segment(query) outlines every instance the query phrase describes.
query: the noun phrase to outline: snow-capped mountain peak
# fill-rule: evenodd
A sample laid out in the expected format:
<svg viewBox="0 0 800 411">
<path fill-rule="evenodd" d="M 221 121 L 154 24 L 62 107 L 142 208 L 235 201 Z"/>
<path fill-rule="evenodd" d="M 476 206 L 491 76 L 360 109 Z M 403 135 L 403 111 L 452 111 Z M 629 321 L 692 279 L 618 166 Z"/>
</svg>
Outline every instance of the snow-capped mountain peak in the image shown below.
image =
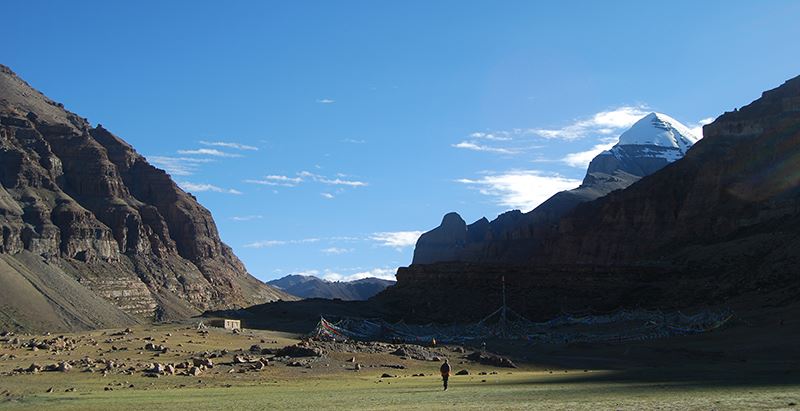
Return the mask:
<svg viewBox="0 0 800 411">
<path fill-rule="evenodd" d="M 681 154 L 685 154 L 690 147 L 700 139 L 692 133 L 688 127 L 671 117 L 661 113 L 654 112 L 647 115 L 638 121 L 629 129 L 621 135 L 617 144 L 618 146 L 626 145 L 655 146 L 667 148 L 674 148 L 680 150 Z"/>
</svg>

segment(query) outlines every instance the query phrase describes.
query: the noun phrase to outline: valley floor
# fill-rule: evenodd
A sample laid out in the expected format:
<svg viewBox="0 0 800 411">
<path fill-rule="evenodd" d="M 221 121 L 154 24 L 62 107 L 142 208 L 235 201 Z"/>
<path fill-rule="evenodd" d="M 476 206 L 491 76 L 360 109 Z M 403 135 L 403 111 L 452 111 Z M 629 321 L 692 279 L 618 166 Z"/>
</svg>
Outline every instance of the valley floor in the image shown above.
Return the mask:
<svg viewBox="0 0 800 411">
<path fill-rule="evenodd" d="M 302 358 L 300 366 L 288 366 L 294 359 L 274 360 L 257 372 L 251 364 L 235 364 L 234 356 L 251 357 L 250 347 L 255 344 L 270 351 L 297 342 L 297 335 L 270 331 L 247 330 L 240 335 L 214 328 L 202 334 L 189 324 L 136 327 L 129 333 L 111 330 L 64 335 L 77 343 L 72 350 L 31 349 L 0 342 L 0 409 L 119 410 L 166 409 L 218 410 L 307 409 L 458 409 L 635 410 L 648 409 L 679 410 L 800 409 L 800 370 L 797 356 L 779 362 L 761 354 L 734 350 L 724 354 L 714 350 L 714 342 L 737 338 L 737 328 L 711 336 L 684 337 L 679 340 L 599 347 L 496 347 L 504 352 L 530 351 L 530 356 L 513 356 L 523 362 L 518 369 L 499 368 L 468 361 L 452 347 L 440 347 L 432 351 L 450 358 L 455 370 L 467 369 L 471 374 L 451 377 L 450 390 L 442 391 L 437 362 L 405 358 L 366 346 L 329 352 L 324 357 Z M 219 354 L 213 366 L 197 376 L 179 375 L 148 377 L 143 371 L 153 363 L 181 363 L 206 352 Z M 12 370 L 37 365 L 57 364 L 67 359 L 80 364 L 68 372 L 19 373 Z M 154 353 L 143 348 L 147 341 L 168 347 L 167 353 Z M 104 363 L 112 359 L 118 366 L 103 376 Z M 44 340 L 55 336 L 17 336 L 20 340 L 34 338 Z"/>
</svg>

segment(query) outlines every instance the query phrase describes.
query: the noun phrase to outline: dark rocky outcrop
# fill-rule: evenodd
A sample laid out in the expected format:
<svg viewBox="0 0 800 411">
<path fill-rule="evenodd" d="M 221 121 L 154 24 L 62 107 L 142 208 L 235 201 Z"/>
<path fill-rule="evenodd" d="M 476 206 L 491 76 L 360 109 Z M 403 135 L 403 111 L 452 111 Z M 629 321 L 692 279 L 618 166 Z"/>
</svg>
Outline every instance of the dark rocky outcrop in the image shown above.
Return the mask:
<svg viewBox="0 0 800 411">
<path fill-rule="evenodd" d="M 44 294 L 53 311 L 44 324 L 59 328 L 92 327 L 122 319 L 141 318 L 167 319 L 192 315 L 204 310 L 242 306 L 291 297 L 260 282 L 251 276 L 229 247 L 222 243 L 211 215 L 193 196 L 180 189 L 164 171 L 152 166 L 129 145 L 101 126 L 91 127 L 87 120 L 72 113 L 35 90 L 4 66 L 0 66 L 0 252 L 6 264 L 3 286 L 13 281 L 20 291 Z M 116 313 L 104 304 L 72 309 L 55 302 L 59 289 L 46 291 L 35 285 L 42 272 L 29 269 L 34 258 L 47 265 L 64 289 L 87 289 L 122 310 Z M 37 328 L 36 324 L 27 322 L 24 312 L 36 312 L 23 306 L 13 307 L 2 306 L 2 322 L 15 327 Z"/>
</svg>

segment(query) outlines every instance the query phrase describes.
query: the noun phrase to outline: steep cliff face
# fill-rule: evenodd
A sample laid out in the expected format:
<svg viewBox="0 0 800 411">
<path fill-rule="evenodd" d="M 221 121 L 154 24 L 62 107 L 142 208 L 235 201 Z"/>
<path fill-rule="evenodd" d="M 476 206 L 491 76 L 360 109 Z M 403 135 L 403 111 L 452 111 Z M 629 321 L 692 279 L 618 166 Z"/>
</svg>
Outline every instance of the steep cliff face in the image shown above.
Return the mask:
<svg viewBox="0 0 800 411">
<path fill-rule="evenodd" d="M 125 312 L 146 318 L 184 317 L 202 310 L 253 304 L 281 298 L 292 298 L 252 278 L 228 246 L 222 243 L 211 215 L 193 196 L 182 191 L 165 172 L 152 166 L 129 145 L 100 126 L 92 128 L 87 120 L 69 112 L 31 87 L 7 68 L 0 65 L 0 229 L 2 236 L 0 252 L 11 256 L 31 254 L 69 274 L 83 286 L 111 301 Z"/>
<path fill-rule="evenodd" d="M 398 270 L 397 284 L 376 298 L 413 319 L 453 320 L 462 316 L 446 306 L 468 307 L 463 316 L 474 319 L 498 306 L 497 290 L 502 276 L 509 282 L 511 307 L 533 318 L 547 317 L 556 310 L 611 309 L 619 307 L 683 307 L 701 304 L 726 304 L 733 300 L 755 304 L 789 304 L 800 297 L 800 111 L 800 76 L 767 93 L 751 104 L 723 115 L 704 128 L 704 137 L 682 158 L 627 188 L 581 204 L 539 233 L 539 242 L 523 251 L 526 259 L 486 264 L 457 263 L 413 266 Z M 450 318 L 442 317 L 441 312 L 450 312 Z"/>
<path fill-rule="evenodd" d="M 564 218 L 538 254 L 529 261 L 541 258 L 552 263 L 574 262 L 603 265 L 637 263 L 680 265 L 687 268 L 714 267 L 728 272 L 750 270 L 754 276 L 781 260 L 797 258 L 797 232 L 794 226 L 800 207 L 800 78 L 795 78 L 776 89 L 763 93 L 761 98 L 735 112 L 726 113 L 704 128 L 704 137 L 685 158 L 623 191 L 611 194 L 603 199 L 577 207 L 575 212 Z M 779 266 L 791 271 L 797 270 L 784 262 Z"/>
<path fill-rule="evenodd" d="M 483 218 L 467 226 L 457 213 L 451 213 L 445 216 L 440 226 L 422 235 L 418 241 L 414 251 L 413 264 L 427 264 L 456 261 L 481 263 L 526 264 L 533 250 L 539 246 L 543 238 L 562 216 L 573 210 L 579 204 L 594 200 L 614 191 L 626 188 L 640 179 L 683 157 L 698 140 L 687 127 L 669 116 L 659 113 L 650 113 L 642 118 L 620 136 L 618 143 L 610 149 L 599 154 L 591 161 L 581 186 L 575 189 L 559 192 L 530 212 L 524 214 L 518 210 L 503 213 L 491 222 Z"/>
</svg>

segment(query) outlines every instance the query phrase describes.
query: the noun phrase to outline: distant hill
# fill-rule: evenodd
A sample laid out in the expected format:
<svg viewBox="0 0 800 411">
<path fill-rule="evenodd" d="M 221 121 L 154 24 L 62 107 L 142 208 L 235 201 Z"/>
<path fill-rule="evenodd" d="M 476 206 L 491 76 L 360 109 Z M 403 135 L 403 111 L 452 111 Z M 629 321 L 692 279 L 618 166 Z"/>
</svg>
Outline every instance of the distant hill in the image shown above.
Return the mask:
<svg viewBox="0 0 800 411">
<path fill-rule="evenodd" d="M 304 298 L 317 298 L 349 300 L 355 301 L 360 300 L 366 300 L 382 291 L 387 287 L 392 285 L 396 282 L 377 278 L 366 278 L 358 280 L 346 282 L 334 282 L 321 279 L 313 276 L 295 275 L 289 275 L 266 283 L 292 295 Z"/>
</svg>

